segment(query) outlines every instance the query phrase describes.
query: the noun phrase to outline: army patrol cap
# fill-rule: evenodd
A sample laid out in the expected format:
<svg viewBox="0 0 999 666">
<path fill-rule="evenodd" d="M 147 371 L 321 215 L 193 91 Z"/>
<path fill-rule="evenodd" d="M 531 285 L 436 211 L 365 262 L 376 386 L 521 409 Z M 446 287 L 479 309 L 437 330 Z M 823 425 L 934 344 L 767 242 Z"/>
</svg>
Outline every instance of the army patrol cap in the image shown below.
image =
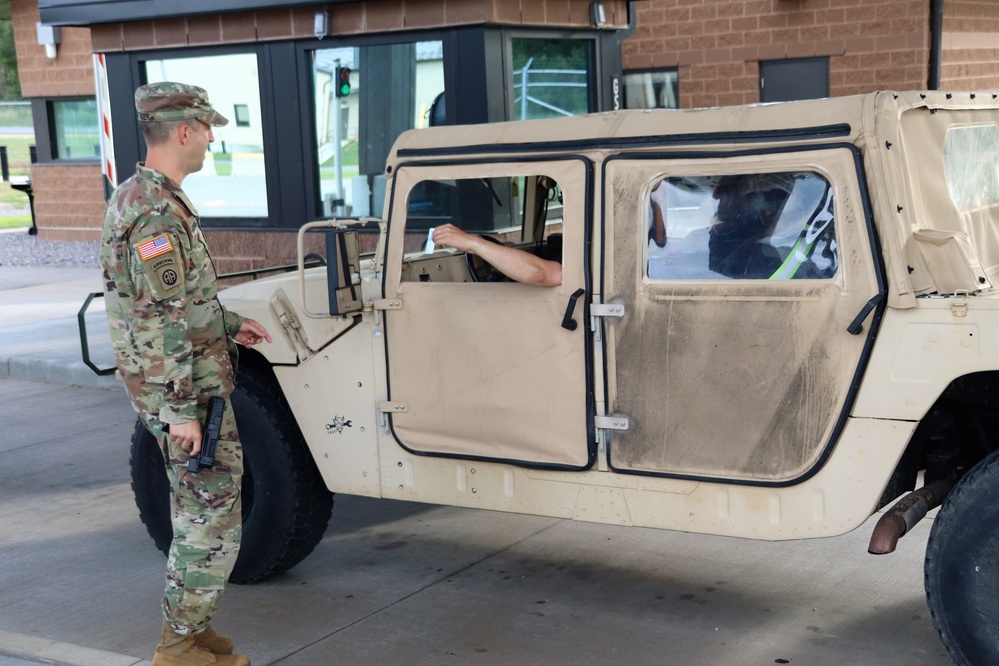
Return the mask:
<svg viewBox="0 0 999 666">
<path fill-rule="evenodd" d="M 229 122 L 210 105 L 207 92 L 200 87 L 174 82 L 160 82 L 142 86 L 135 91 L 135 103 L 138 121 L 151 123 L 175 121 L 196 118 L 212 126 L 224 126 Z"/>
</svg>

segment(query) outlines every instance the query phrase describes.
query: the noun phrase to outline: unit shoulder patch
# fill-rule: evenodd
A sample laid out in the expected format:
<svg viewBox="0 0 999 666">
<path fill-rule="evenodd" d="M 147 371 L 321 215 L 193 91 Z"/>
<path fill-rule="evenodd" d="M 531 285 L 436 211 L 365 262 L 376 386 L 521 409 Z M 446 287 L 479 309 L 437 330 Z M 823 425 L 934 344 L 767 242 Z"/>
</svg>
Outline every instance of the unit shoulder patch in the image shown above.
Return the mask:
<svg viewBox="0 0 999 666">
<path fill-rule="evenodd" d="M 152 293 L 157 300 L 165 300 L 171 298 L 181 292 L 184 287 L 184 270 L 181 260 L 179 248 L 176 242 L 169 234 L 163 233 L 141 240 L 134 245 L 135 252 L 140 260 L 139 268 L 145 275 Z"/>
</svg>

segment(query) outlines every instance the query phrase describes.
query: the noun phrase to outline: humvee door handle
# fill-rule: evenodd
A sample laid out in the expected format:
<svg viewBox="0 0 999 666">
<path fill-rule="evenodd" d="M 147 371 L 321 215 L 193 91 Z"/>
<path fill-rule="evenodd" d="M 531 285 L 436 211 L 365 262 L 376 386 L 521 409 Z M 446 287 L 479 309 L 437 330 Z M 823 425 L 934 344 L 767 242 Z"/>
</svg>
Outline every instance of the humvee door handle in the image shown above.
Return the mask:
<svg viewBox="0 0 999 666">
<path fill-rule="evenodd" d="M 858 335 L 863 331 L 863 322 L 874 308 L 881 303 L 884 295 L 879 293 L 872 297 L 865 305 L 847 328 L 849 334 Z"/>
<path fill-rule="evenodd" d="M 577 323 L 573 318 L 574 309 L 579 298 L 586 292 L 581 288 L 575 291 L 570 297 L 567 306 L 561 325 L 564 328 L 571 331 L 577 329 Z"/>
</svg>

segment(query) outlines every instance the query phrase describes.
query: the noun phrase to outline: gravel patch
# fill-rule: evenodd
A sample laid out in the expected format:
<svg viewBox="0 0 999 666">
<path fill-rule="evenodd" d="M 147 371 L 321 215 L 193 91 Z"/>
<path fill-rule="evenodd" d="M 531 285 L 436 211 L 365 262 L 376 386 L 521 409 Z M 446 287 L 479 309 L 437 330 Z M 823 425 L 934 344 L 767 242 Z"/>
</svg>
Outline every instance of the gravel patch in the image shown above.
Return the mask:
<svg viewBox="0 0 999 666">
<path fill-rule="evenodd" d="M 99 268 L 100 241 L 81 242 L 77 241 L 48 241 L 28 234 L 26 230 L 0 232 L 0 266 L 43 266 L 69 268 Z"/>
</svg>

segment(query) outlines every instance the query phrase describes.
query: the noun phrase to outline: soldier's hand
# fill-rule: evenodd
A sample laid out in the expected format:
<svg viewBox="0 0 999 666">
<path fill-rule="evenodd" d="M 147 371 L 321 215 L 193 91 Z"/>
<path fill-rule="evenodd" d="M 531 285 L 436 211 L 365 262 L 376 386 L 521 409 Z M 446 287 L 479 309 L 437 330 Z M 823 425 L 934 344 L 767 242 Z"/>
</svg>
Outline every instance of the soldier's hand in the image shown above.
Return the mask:
<svg viewBox="0 0 999 666">
<path fill-rule="evenodd" d="M 272 342 L 272 338 L 264 327 L 256 321 L 250 318 L 246 318 L 243 322 L 239 330 L 234 337 L 237 342 L 247 347 L 251 347 L 264 341 Z"/>
<path fill-rule="evenodd" d="M 196 456 L 200 451 L 201 447 L 202 431 L 200 422 L 196 420 L 179 424 L 170 424 L 169 436 L 172 443 L 188 451 L 191 457 Z"/>
</svg>

